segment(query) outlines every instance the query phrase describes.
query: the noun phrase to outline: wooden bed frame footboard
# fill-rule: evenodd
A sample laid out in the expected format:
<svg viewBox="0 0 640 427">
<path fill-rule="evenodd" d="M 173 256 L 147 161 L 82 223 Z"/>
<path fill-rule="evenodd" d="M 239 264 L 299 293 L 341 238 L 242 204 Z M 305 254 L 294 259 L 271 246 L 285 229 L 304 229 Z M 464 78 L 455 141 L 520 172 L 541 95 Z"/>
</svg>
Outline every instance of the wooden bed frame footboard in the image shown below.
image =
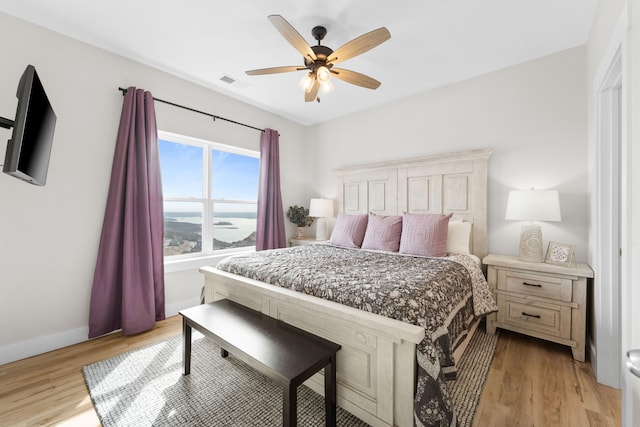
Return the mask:
<svg viewBox="0 0 640 427">
<path fill-rule="evenodd" d="M 205 275 L 205 303 L 227 298 L 342 345 L 337 357 L 337 404 L 373 426 L 413 426 L 413 406 L 416 372 L 416 346 L 423 338 L 425 333 L 423 328 L 359 310 L 336 303 L 221 271 L 213 267 L 204 267 L 199 270 Z M 324 381 L 322 374 L 318 373 L 304 384 L 323 395 Z"/>
</svg>

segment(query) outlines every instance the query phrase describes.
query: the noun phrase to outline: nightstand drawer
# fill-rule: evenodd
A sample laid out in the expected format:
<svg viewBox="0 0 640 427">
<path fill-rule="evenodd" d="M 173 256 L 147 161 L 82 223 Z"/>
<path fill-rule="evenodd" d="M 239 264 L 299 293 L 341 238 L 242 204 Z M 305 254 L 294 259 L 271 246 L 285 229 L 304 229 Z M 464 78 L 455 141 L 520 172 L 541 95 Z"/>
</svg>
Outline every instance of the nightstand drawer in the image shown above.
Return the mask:
<svg viewBox="0 0 640 427">
<path fill-rule="evenodd" d="M 518 298 L 506 295 L 498 294 L 498 301 L 499 310 L 497 314 L 499 323 L 510 325 L 520 329 L 541 333 L 566 339 L 571 339 L 571 306 L 558 305 Z"/>
<path fill-rule="evenodd" d="M 570 302 L 572 299 L 572 280 L 558 277 L 507 270 L 500 270 L 498 274 L 498 281 L 497 285 L 498 289 L 517 293 L 536 296 Z"/>
</svg>

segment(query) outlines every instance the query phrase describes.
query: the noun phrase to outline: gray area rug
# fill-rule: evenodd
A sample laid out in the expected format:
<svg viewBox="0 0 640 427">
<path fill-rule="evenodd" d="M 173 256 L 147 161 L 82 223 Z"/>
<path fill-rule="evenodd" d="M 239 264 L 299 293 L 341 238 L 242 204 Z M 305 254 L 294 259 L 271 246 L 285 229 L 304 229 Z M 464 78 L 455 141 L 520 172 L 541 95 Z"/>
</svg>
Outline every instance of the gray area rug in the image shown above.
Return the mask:
<svg viewBox="0 0 640 427">
<path fill-rule="evenodd" d="M 481 322 L 461 359 L 457 364 L 457 379 L 448 382 L 459 427 L 466 427 L 471 426 L 475 412 L 483 390 L 488 371 L 492 361 L 499 334 L 489 335 L 485 333 L 485 323 Z"/>
<path fill-rule="evenodd" d="M 258 373 L 230 355 L 227 359 L 221 358 L 219 347 L 197 332 L 193 331 L 191 375 L 182 377 L 182 337 L 178 336 L 83 367 L 83 373 L 98 415 L 104 427 L 143 426 L 261 426 L 282 426 L 282 397 L 280 385 Z M 458 379 L 450 382 L 454 405 L 461 426 L 471 425 L 498 337 L 486 335 L 479 327 L 459 364 Z M 304 385 L 298 388 L 298 425 L 303 426 L 324 426 L 324 398 Z M 338 406 L 337 426 L 354 427 L 368 425 Z"/>
</svg>

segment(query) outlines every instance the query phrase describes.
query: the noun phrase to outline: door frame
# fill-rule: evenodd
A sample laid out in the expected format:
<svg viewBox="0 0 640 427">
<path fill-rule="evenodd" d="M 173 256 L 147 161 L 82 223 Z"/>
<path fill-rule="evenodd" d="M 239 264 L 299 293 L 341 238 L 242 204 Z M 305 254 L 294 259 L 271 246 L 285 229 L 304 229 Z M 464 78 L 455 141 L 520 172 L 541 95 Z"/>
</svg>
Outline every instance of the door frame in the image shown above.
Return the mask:
<svg viewBox="0 0 640 427">
<path fill-rule="evenodd" d="M 626 385 L 627 372 L 625 367 L 626 351 L 631 343 L 630 329 L 632 316 L 631 259 L 631 180 L 630 83 L 628 34 L 631 24 L 626 0 L 618 22 L 593 80 L 595 107 L 596 137 L 593 164 L 596 179 L 593 185 L 592 211 L 594 215 L 594 246 L 591 252 L 594 269 L 594 281 L 595 347 L 591 351 L 592 361 L 598 382 L 617 388 L 622 388 L 623 419 L 629 419 L 631 402 Z"/>
</svg>

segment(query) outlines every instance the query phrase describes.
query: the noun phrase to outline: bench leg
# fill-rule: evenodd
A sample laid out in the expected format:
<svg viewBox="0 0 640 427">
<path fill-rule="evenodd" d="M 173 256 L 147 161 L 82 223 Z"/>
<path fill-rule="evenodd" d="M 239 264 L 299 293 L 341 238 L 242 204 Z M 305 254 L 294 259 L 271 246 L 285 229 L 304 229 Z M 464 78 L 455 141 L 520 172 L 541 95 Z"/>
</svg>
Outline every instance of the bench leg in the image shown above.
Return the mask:
<svg viewBox="0 0 640 427">
<path fill-rule="evenodd" d="M 297 387 L 290 383 L 289 385 L 283 387 L 283 427 L 297 427 Z"/>
<path fill-rule="evenodd" d="M 224 358 L 228 357 L 229 353 L 225 349 L 221 348 L 221 357 Z"/>
<path fill-rule="evenodd" d="M 183 375 L 190 375 L 191 356 L 192 336 L 192 327 L 188 324 L 187 319 L 183 316 Z"/>
<path fill-rule="evenodd" d="M 337 399 L 336 394 L 336 355 L 334 354 L 330 359 L 329 364 L 326 365 L 324 369 L 325 391 L 325 402 L 326 424 L 327 427 L 336 427 L 336 403 Z"/>
</svg>

